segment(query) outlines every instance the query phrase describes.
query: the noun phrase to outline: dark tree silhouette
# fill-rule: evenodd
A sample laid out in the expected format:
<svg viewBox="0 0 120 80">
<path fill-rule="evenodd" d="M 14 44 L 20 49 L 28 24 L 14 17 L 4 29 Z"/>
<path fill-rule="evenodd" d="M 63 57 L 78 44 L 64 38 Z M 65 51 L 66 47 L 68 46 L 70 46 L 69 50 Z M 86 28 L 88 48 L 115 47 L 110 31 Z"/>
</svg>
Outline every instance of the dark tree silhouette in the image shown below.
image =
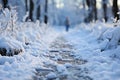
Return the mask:
<svg viewBox="0 0 120 80">
<path fill-rule="evenodd" d="M 88 7 L 88 15 L 85 19 L 85 22 L 89 22 L 95 20 L 96 22 L 97 18 L 97 11 L 96 4 L 96 0 L 86 0 L 86 3 Z"/>
<path fill-rule="evenodd" d="M 28 0 L 25 0 L 25 1 L 26 13 L 28 10 Z"/>
<path fill-rule="evenodd" d="M 41 19 L 40 18 L 41 13 L 40 15 L 40 13 L 41 9 L 40 4 L 37 9 L 37 20 Z"/>
<path fill-rule="evenodd" d="M 90 22 L 91 20 L 91 16 L 88 16 L 91 15 L 92 15 L 91 12 L 91 8 L 90 10 L 91 5 L 91 1 L 90 0 L 86 0 L 86 3 L 88 7 L 88 15 L 86 18 L 85 17 L 85 22 Z"/>
<path fill-rule="evenodd" d="M 48 9 L 48 0 L 45 0 L 45 12 L 44 19 L 44 23 L 47 24 L 48 22 L 48 15 L 47 17 Z"/>
<path fill-rule="evenodd" d="M 90 0 L 86 0 L 86 3 L 89 8 L 90 8 Z"/>
<path fill-rule="evenodd" d="M 4 9 L 5 8 L 8 8 L 8 0 L 2 0 L 3 4 Z"/>
<path fill-rule="evenodd" d="M 37 3 L 38 4 L 37 9 L 36 16 L 37 14 L 37 20 L 40 20 L 41 13 L 40 15 L 41 11 L 41 8 L 40 1 L 38 0 Z"/>
<path fill-rule="evenodd" d="M 114 17 L 115 18 L 118 20 L 119 19 L 119 15 L 117 14 L 119 9 L 118 8 L 118 3 L 117 5 L 118 1 L 119 0 L 113 0 L 113 5 L 112 9 Z"/>
<path fill-rule="evenodd" d="M 102 0 L 103 13 L 105 22 L 107 22 L 108 19 L 107 14 L 107 0 Z"/>
<path fill-rule="evenodd" d="M 34 5 L 33 0 L 30 0 L 30 7 L 29 14 L 29 18 L 31 21 L 35 21 L 33 19 L 33 15 Z"/>
<path fill-rule="evenodd" d="M 96 4 L 96 0 L 92 0 L 93 2 L 92 1 L 93 7 L 93 17 L 96 22 L 97 19 L 97 9 Z"/>
</svg>

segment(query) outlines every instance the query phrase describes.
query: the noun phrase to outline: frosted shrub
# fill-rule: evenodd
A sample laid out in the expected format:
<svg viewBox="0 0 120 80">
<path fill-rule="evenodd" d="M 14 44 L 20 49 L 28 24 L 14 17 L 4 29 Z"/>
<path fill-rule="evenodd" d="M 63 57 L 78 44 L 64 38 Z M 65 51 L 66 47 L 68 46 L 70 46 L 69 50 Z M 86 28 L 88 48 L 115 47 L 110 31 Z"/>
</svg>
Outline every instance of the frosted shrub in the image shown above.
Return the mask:
<svg viewBox="0 0 120 80">
<path fill-rule="evenodd" d="M 16 25 L 18 17 L 17 19 L 17 13 L 15 9 L 17 8 L 13 7 L 11 9 L 5 8 L 4 10 L 0 7 L 1 12 L 0 15 L 0 54 L 3 56 L 11 56 L 16 55 L 23 51 L 23 48 L 20 42 L 14 39 L 15 35 L 15 33 L 13 32 L 17 31 L 14 29 L 18 28 L 16 26 L 18 25 Z"/>
<path fill-rule="evenodd" d="M 102 33 L 101 38 L 103 41 L 107 39 L 108 40 L 107 47 L 104 49 L 112 49 L 117 48 L 118 44 L 119 46 L 120 36 L 120 28 L 119 24 L 118 26 L 119 22 L 115 23 L 112 23 L 114 24 L 112 25 L 116 27 L 109 28 L 104 32 Z"/>
<path fill-rule="evenodd" d="M 1 16 L 0 21 L 0 33 L 2 33 L 6 31 L 13 31 L 15 27 L 17 19 L 17 13 L 15 9 L 16 8 L 11 8 L 11 10 L 10 10 L 7 8 L 3 9 L 5 10 L 1 9 L 1 11 L 0 18 Z"/>
</svg>

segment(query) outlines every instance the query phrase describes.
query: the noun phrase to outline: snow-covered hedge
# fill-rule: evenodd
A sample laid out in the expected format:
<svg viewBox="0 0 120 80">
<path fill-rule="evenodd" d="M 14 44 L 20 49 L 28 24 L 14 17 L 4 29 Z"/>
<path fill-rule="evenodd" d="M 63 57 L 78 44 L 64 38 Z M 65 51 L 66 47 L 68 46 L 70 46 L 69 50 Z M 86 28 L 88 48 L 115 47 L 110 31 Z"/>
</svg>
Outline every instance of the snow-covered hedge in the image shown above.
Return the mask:
<svg viewBox="0 0 120 80">
<path fill-rule="evenodd" d="M 0 18 L 0 46 L 1 52 L 0 54 L 3 55 L 12 55 L 16 54 L 16 50 L 17 50 L 17 54 L 24 51 L 24 50 L 27 46 L 28 45 L 32 45 L 36 44 L 39 46 L 34 46 L 34 47 L 46 49 L 49 44 L 50 43 L 53 41 L 56 36 L 57 35 L 55 31 L 52 29 L 50 25 L 47 25 L 43 23 L 38 22 L 40 21 L 32 22 L 21 22 L 17 21 L 17 17 L 16 13 L 17 14 L 15 10 L 11 10 L 11 11 L 7 9 L 5 9 L 0 15 L 3 18 Z"/>
<path fill-rule="evenodd" d="M 0 54 L 3 56 L 11 56 L 19 54 L 19 53 L 24 51 L 24 49 L 21 43 L 13 38 L 1 37 L 0 40 Z"/>
<path fill-rule="evenodd" d="M 110 49 L 114 49 L 118 47 L 116 46 L 119 46 L 120 42 L 120 26 L 119 25 L 115 26 L 114 27 L 114 23 L 106 23 L 96 22 L 98 23 L 83 24 L 79 25 L 81 28 L 82 29 L 86 31 L 86 32 L 90 34 L 85 37 L 85 38 L 87 42 L 91 43 L 97 40 L 99 45 L 95 46 L 93 46 L 97 49 L 101 49 L 101 51 Z M 118 22 L 117 24 L 119 24 Z"/>
<path fill-rule="evenodd" d="M 24 52 L 24 48 L 21 42 L 17 40 L 12 37 L 2 36 L 0 36 L 1 37 L 0 40 L 0 54 L 3 56 L 10 56 L 17 55 L 22 52 Z"/>
<path fill-rule="evenodd" d="M 116 46 L 119 45 L 120 37 L 120 26 L 118 26 L 111 29 L 109 29 L 104 33 L 103 33 L 102 37 L 104 40 L 107 39 L 109 40 L 109 42 L 107 46 L 108 49 L 114 48 L 118 47 Z"/>
</svg>

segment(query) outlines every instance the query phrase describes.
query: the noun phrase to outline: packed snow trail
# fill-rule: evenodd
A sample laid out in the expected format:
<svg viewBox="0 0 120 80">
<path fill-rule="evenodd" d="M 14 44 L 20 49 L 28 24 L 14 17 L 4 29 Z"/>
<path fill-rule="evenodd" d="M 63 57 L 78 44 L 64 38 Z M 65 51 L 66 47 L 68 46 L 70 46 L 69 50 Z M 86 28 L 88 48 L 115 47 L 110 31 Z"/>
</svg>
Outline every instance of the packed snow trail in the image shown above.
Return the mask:
<svg viewBox="0 0 120 80">
<path fill-rule="evenodd" d="M 48 55 L 45 56 L 47 57 L 51 60 L 56 62 L 56 64 L 52 64 L 44 63 L 44 67 L 46 67 L 46 69 L 36 69 L 37 73 L 35 74 L 38 75 L 34 77 L 34 80 L 91 80 L 93 79 L 88 76 L 89 72 L 87 68 L 82 68 L 80 67 L 81 65 L 86 63 L 88 61 L 80 59 L 75 59 L 73 53 L 74 55 L 75 50 L 73 45 L 68 42 L 63 36 L 60 36 L 51 44 L 50 49 Z"/>
</svg>

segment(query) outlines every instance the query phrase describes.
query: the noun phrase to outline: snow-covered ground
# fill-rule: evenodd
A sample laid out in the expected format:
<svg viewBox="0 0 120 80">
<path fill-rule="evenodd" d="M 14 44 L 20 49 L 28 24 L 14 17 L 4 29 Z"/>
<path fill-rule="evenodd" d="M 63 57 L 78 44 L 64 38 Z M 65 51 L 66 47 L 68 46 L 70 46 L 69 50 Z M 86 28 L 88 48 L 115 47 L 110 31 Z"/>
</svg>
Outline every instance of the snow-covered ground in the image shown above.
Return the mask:
<svg viewBox="0 0 120 80">
<path fill-rule="evenodd" d="M 55 30 L 51 28 L 52 27 L 41 23 L 40 25 L 39 21 L 35 23 L 33 22 L 20 22 L 14 21 L 12 20 L 16 20 L 11 18 L 9 14 L 10 14 L 9 11 L 5 10 L 5 17 L 2 13 L 1 16 L 2 17 L 0 20 L 0 48 L 6 48 L 7 50 L 6 54 L 7 53 L 8 55 L 10 50 L 18 49 L 22 49 L 22 51 L 19 55 L 11 56 L 12 57 L 4 56 L 0 56 L 0 71 L 1 77 L 0 75 L 0 80 L 20 80 L 33 79 L 33 77 L 35 74 L 35 68 L 39 67 L 43 67 L 43 62 L 46 61 L 46 62 L 49 61 L 50 63 L 49 59 L 46 58 L 42 55 L 45 55 L 47 52 L 49 48 L 50 43 L 56 38 L 59 34 L 55 32 Z M 11 22 L 13 21 L 14 23 Z"/>
<path fill-rule="evenodd" d="M 73 49 L 69 48 L 68 51 L 69 53 L 69 50 L 73 51 L 72 56 L 73 54 L 72 60 L 75 59 L 79 59 L 88 61 L 84 64 L 78 64 L 79 68 L 87 68 L 89 73 L 88 72 L 88 76 L 92 78 L 94 80 L 120 80 L 120 48 L 119 43 L 120 35 L 119 37 L 120 28 L 119 26 L 113 27 L 113 24 L 107 23 L 99 23 L 101 22 L 87 24 L 81 23 L 80 25 L 76 25 L 73 29 L 72 27 L 69 32 L 65 32 L 64 27 L 62 26 L 54 26 L 47 25 L 37 22 L 20 22 L 12 21 L 14 22 L 12 25 L 11 19 L 7 21 L 4 22 L 4 20 L 0 19 L 0 34 L 0 47 L 2 48 L 6 48 L 8 53 L 11 49 L 22 49 L 22 51 L 20 54 L 9 57 L 7 56 L 0 56 L 0 71 L 1 77 L 0 75 L 0 80 L 28 80 L 32 80 L 35 75 L 36 77 L 36 68 L 39 72 L 40 69 L 45 70 L 48 66 L 46 68 L 45 64 L 52 64 L 56 65 L 56 70 L 61 73 L 61 72 L 65 71 L 66 73 L 65 74 L 70 72 L 71 71 L 66 71 L 66 67 L 71 66 L 70 62 L 60 66 L 56 61 L 46 57 L 52 55 L 52 53 L 49 53 L 50 47 L 53 42 L 55 42 L 56 38 L 57 38 L 59 42 L 59 38 L 57 37 L 62 37 L 63 41 L 66 41 L 64 42 L 60 41 L 59 45 L 64 43 L 67 42 L 67 44 L 71 45 L 75 48 Z M 52 72 L 51 72 L 46 76 L 46 78 L 44 79 L 53 77 L 54 79 L 58 75 Z M 57 55 L 54 59 L 61 59 L 61 56 Z M 56 46 L 56 45 L 57 44 L 53 45 Z"/>
<path fill-rule="evenodd" d="M 77 24 L 76 29 L 70 31 L 70 33 L 65 35 L 66 39 L 75 46 L 76 50 L 75 55 L 74 53 L 75 58 L 79 58 L 86 59 L 88 62 L 80 67 L 87 67 L 90 73 L 89 76 L 92 76 L 90 77 L 94 79 L 92 80 L 120 80 L 120 47 L 118 44 L 118 41 L 120 38 L 119 36 L 120 28 L 119 26 L 115 27 L 113 27 L 113 24 L 109 24 L 99 23 L 94 24 L 92 23 L 87 25 L 83 23 L 83 24 L 78 25 Z M 107 39 L 111 39 L 110 41 Z"/>
</svg>

